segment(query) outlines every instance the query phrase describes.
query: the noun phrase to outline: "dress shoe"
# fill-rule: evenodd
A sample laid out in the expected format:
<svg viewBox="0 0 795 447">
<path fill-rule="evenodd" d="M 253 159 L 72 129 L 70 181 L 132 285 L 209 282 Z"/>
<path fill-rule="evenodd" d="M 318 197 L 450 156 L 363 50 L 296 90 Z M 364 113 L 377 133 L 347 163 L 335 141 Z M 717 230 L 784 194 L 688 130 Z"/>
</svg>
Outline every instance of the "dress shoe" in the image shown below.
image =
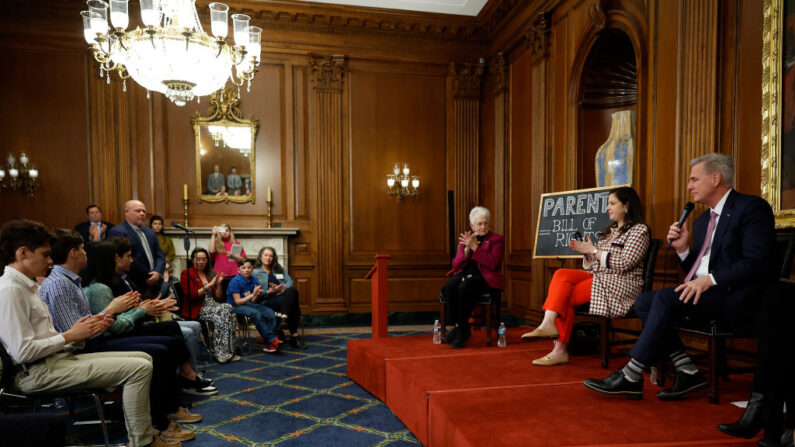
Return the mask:
<svg viewBox="0 0 795 447">
<path fill-rule="evenodd" d="M 784 432 L 781 437 L 779 442 L 781 447 L 795 447 L 795 435 L 793 429 L 789 429 Z"/>
<path fill-rule="evenodd" d="M 759 393 L 751 393 L 751 397 L 743 414 L 737 422 L 729 424 L 719 424 L 717 428 L 722 432 L 731 436 L 749 439 L 757 435 L 763 426 L 763 416 L 765 400 L 763 395 Z"/>
<path fill-rule="evenodd" d="M 664 389 L 657 394 L 658 400 L 676 400 L 681 398 L 687 394 L 705 389 L 708 385 L 705 377 L 699 372 L 694 373 L 696 374 L 689 374 L 681 371 L 677 371 L 672 387 Z"/>
<path fill-rule="evenodd" d="M 179 424 L 175 422 L 170 422 L 166 430 L 160 430 L 159 438 L 164 441 L 171 442 L 179 442 L 188 441 L 193 439 L 197 436 L 192 430 L 185 429 Z"/>
<path fill-rule="evenodd" d="M 559 333 L 556 327 L 552 327 L 550 328 L 537 328 L 530 332 L 523 334 L 520 338 L 527 340 L 537 339 L 552 338 L 559 338 Z"/>
<path fill-rule="evenodd" d="M 531 364 L 538 366 L 553 366 L 558 365 L 565 364 L 569 363 L 569 357 L 567 352 L 562 355 L 557 357 L 552 357 L 549 355 L 533 360 Z"/>
<path fill-rule="evenodd" d="M 585 387 L 602 394 L 619 396 L 623 396 L 629 399 L 641 399 L 643 390 L 643 381 L 633 382 L 627 380 L 622 371 L 623 370 L 619 370 L 604 379 L 596 379 L 590 378 L 584 381 Z"/>
<path fill-rule="evenodd" d="M 461 330 L 460 327 L 456 326 L 451 330 L 446 333 L 442 338 L 442 342 L 446 344 L 451 344 L 455 339 L 459 338 Z"/>
<path fill-rule="evenodd" d="M 468 327 L 460 330 L 459 336 L 454 340 L 450 343 L 452 349 L 459 349 L 464 347 L 466 341 L 471 335 L 471 331 Z"/>
</svg>

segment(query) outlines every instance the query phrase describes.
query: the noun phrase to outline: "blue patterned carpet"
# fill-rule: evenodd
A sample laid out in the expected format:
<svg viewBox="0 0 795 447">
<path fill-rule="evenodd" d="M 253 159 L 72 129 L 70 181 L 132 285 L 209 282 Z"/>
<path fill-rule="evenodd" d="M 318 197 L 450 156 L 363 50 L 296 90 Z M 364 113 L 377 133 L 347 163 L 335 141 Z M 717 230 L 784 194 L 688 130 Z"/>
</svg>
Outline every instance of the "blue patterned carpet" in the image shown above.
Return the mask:
<svg viewBox="0 0 795 447">
<path fill-rule="evenodd" d="M 284 355 L 276 356 L 259 352 L 254 345 L 250 354 L 240 361 L 223 365 L 210 363 L 204 375 L 214 380 L 220 394 L 209 398 L 194 398 L 192 411 L 204 415 L 204 421 L 192 427 L 197 434 L 196 440 L 185 443 L 186 446 L 278 446 L 282 447 L 313 446 L 386 446 L 395 447 L 420 445 L 417 440 L 383 403 L 346 377 L 346 342 L 352 338 L 367 338 L 369 334 L 340 333 L 305 336 L 309 348 L 305 350 L 284 349 Z M 408 335 L 414 332 L 403 332 L 390 335 Z"/>
</svg>

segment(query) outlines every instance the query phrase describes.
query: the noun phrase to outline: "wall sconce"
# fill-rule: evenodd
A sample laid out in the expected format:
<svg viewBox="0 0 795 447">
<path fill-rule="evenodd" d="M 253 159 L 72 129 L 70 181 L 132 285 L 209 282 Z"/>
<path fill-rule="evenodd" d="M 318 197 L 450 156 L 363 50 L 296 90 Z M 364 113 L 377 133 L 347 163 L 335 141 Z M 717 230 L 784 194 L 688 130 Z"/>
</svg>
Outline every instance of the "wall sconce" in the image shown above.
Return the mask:
<svg viewBox="0 0 795 447">
<path fill-rule="evenodd" d="M 410 197 L 418 197 L 420 181 L 418 175 L 410 175 L 410 170 L 407 163 L 403 163 L 402 170 L 399 163 L 395 163 L 393 169 L 393 173 L 387 175 L 387 189 L 390 196 L 401 202 L 403 198 Z"/>
<path fill-rule="evenodd" d="M 13 153 L 9 153 L 6 160 L 7 164 L 5 168 L 0 165 L 0 190 L 16 190 L 23 191 L 27 194 L 32 197 L 37 189 L 39 172 L 35 165 L 29 164 L 29 159 L 26 153 L 22 152 L 19 158 L 19 164 L 17 164 L 17 160 Z"/>
</svg>

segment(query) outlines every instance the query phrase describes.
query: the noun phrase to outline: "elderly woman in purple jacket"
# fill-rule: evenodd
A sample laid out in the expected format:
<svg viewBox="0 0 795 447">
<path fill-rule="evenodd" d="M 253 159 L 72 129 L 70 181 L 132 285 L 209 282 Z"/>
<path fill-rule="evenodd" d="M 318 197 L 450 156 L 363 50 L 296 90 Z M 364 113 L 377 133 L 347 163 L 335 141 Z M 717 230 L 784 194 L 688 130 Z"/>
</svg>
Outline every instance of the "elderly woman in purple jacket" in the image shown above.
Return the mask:
<svg viewBox="0 0 795 447">
<path fill-rule="evenodd" d="M 448 307 L 451 321 L 456 326 L 445 337 L 444 342 L 450 344 L 452 348 L 462 348 L 471 334 L 468 321 L 479 296 L 491 289 L 504 290 L 504 279 L 502 273 L 502 262 L 504 254 L 504 237 L 490 231 L 490 211 L 478 205 L 470 211 L 469 216 L 471 230 L 459 235 L 458 253 L 452 262 L 454 276 L 442 289 Z"/>
</svg>

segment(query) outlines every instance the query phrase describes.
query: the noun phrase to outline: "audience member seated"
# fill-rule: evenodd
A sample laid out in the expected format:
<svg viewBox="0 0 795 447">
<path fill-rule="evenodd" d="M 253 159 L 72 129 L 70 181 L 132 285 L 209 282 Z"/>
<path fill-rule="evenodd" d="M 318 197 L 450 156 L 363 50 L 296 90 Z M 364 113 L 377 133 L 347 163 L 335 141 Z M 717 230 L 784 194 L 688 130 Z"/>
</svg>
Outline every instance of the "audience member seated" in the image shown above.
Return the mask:
<svg viewBox="0 0 795 447">
<path fill-rule="evenodd" d="M 226 224 L 222 224 L 213 228 L 209 244 L 210 259 L 213 266 L 213 270 L 218 274 L 223 273 L 229 280 L 238 274 L 238 262 L 246 259 L 246 254 L 244 249 L 238 254 L 233 252 L 232 247 L 241 244 L 236 241 L 230 225 Z"/>
<path fill-rule="evenodd" d="M 127 276 L 132 262 L 131 245 L 129 239 L 121 237 L 114 237 L 109 240 L 114 246 L 116 253 L 116 258 L 115 272 L 109 286 L 113 296 L 119 296 L 132 291 L 140 292 L 132 281 Z M 201 349 L 201 324 L 195 321 L 175 320 L 181 331 L 189 352 L 189 364 L 194 371 L 198 370 L 197 360 Z M 161 298 L 172 298 L 170 283 L 164 282 L 161 291 Z M 153 318 L 157 321 L 165 321 L 174 319 L 175 315 L 170 312 L 165 312 Z M 208 380 L 204 382 L 212 382 Z"/>
<path fill-rule="evenodd" d="M 227 177 L 227 192 L 231 195 L 236 196 L 240 196 L 242 192 L 242 179 L 238 173 L 237 175 L 237 170 L 235 166 L 231 167 L 229 175 Z"/>
<path fill-rule="evenodd" d="M 533 365 L 548 366 L 569 363 L 567 348 L 574 325 L 575 307 L 589 303 L 589 312 L 611 318 L 624 316 L 631 310 L 636 298 L 643 289 L 642 266 L 649 244 L 649 231 L 645 223 L 639 198 L 635 190 L 629 187 L 620 187 L 610 191 L 607 204 L 607 211 L 612 223 L 602 230 L 596 246 L 588 234 L 585 241 L 572 240 L 569 245 L 573 250 L 584 255 L 583 270 L 561 269 L 556 270 L 550 284 L 547 298 L 542 309 L 544 313 L 543 321 L 536 329 L 523 335 L 522 339 L 556 338 L 552 351 L 543 357 L 533 360 Z"/>
<path fill-rule="evenodd" d="M 176 310 L 174 299 L 141 300 L 139 305 L 117 316 L 115 322 L 108 329 L 109 335 L 117 337 L 144 336 L 167 336 L 175 339 L 169 346 L 170 355 L 176 360 L 180 370 L 179 383 L 185 393 L 196 395 L 214 395 L 219 392 L 212 386 L 210 381 L 201 378 L 190 365 L 189 360 L 190 355 L 181 330 L 175 321 L 165 321 L 157 323 L 144 323 L 144 318 L 148 315 L 154 317 L 171 310 Z M 88 245 L 88 263 L 82 274 L 83 292 L 89 303 L 91 312 L 95 314 L 100 313 L 113 301 L 114 297 L 109 285 L 120 264 L 124 265 L 126 256 L 118 257 L 114 244 L 110 242 L 100 242 Z"/>
<path fill-rule="evenodd" d="M 277 353 L 281 342 L 275 334 L 276 322 L 273 310 L 261 303 L 257 302 L 262 294 L 263 290 L 257 279 L 252 276 L 253 264 L 251 260 L 243 260 L 238 263 L 240 272 L 229 283 L 226 293 L 228 303 L 232 305 L 236 314 L 250 317 L 267 346 L 262 350 L 267 353 Z"/>
<path fill-rule="evenodd" d="M 4 268 L 0 283 L 0 341 L 19 370 L 15 382 L 20 390 L 27 393 L 56 391 L 85 388 L 106 388 L 123 387 L 123 408 L 128 437 L 132 446 L 180 446 L 178 442 L 172 443 L 164 441 L 154 434 L 149 412 L 149 390 L 152 373 L 152 358 L 143 352 L 103 352 L 87 354 L 75 354 L 64 350 L 104 332 L 113 321 L 109 315 L 84 316 L 61 334 L 53 326 L 49 310 L 38 294 L 39 287 L 34 278 L 45 276 L 50 263 L 50 234 L 41 223 L 23 220 L 7 222 L 0 231 L 0 265 Z"/>
<path fill-rule="evenodd" d="M 264 304 L 275 311 L 286 315 L 287 327 L 290 333 L 289 344 L 294 348 L 306 349 L 307 345 L 303 339 L 298 333 L 298 326 L 301 316 L 299 299 L 297 290 L 293 286 L 293 281 L 287 272 L 279 263 L 275 248 L 271 247 L 263 247 L 259 252 L 257 259 L 261 266 L 254 271 L 254 276 L 265 290 L 262 297 Z"/>
<path fill-rule="evenodd" d="M 220 168 L 217 164 L 213 166 L 213 173 L 208 176 L 207 185 L 208 190 L 210 195 L 223 195 L 226 191 L 224 175 L 220 172 Z"/>
<path fill-rule="evenodd" d="M 86 213 L 88 217 L 89 221 L 80 223 L 75 226 L 75 230 L 83 237 L 85 243 L 96 241 L 105 240 L 107 237 L 107 231 L 114 227 L 111 223 L 103 221 L 101 208 L 95 204 L 91 204 L 86 207 Z"/>
<path fill-rule="evenodd" d="M 171 352 L 178 340 L 167 336 L 138 336 L 119 338 L 109 336 L 111 331 L 107 330 L 100 335 L 87 340 L 84 346 L 78 348 L 76 352 L 83 353 L 118 351 L 141 351 L 151 355 L 153 364 L 153 374 L 150 390 L 150 400 L 153 425 L 161 430 L 160 435 L 162 439 L 172 441 L 185 441 L 195 438 L 194 432 L 181 428 L 180 423 L 194 423 L 201 420 L 201 415 L 191 414 L 179 405 L 179 388 L 176 375 L 177 364 Z M 76 232 L 68 230 L 54 230 L 51 245 L 51 258 L 56 265 L 50 274 L 43 282 L 39 293 L 42 299 L 49 307 L 56 330 L 63 332 L 79 320 L 92 315 L 89 303 L 81 289 L 81 279 L 78 272 L 87 267 L 87 259 L 82 239 Z M 139 296 L 138 292 L 129 292 L 112 300 L 101 312 L 112 318 L 129 310 L 138 304 Z M 91 245 L 108 244 L 108 242 L 96 242 Z"/>
<path fill-rule="evenodd" d="M 692 362 L 674 328 L 679 319 L 686 314 L 701 319 L 718 318 L 727 328 L 741 335 L 753 332 L 753 322 L 759 306 L 758 294 L 774 281 L 777 270 L 772 266 L 775 243 L 774 217 L 770 205 L 760 197 L 742 194 L 733 190 L 734 164 L 732 157 L 722 154 L 712 153 L 692 160 L 688 186 L 693 201 L 711 207 L 694 221 L 692 250 L 688 246 L 689 232 L 685 224 L 680 229 L 676 222 L 670 225 L 667 238 L 677 253 L 683 270 L 687 272 L 683 285 L 644 293 L 636 300 L 635 311 L 643 323 L 643 330 L 630 352 L 630 362 L 622 369 L 604 379 L 586 379 L 584 386 L 599 393 L 638 399 L 642 398 L 643 370 L 668 357 L 676 369 L 673 386 L 658 392 L 659 400 L 673 400 L 706 388 L 708 382 Z"/>
<path fill-rule="evenodd" d="M 159 246 L 165 257 L 166 261 L 164 272 L 164 281 L 169 281 L 173 271 L 172 268 L 174 260 L 176 256 L 175 248 L 172 239 L 163 233 L 164 221 L 162 217 L 158 215 L 155 215 L 150 218 L 149 225 L 154 232 L 156 236 Z"/>
<path fill-rule="evenodd" d="M 232 305 L 225 303 L 220 303 L 214 298 L 223 299 L 223 291 L 220 285 L 225 276 L 222 272 L 216 275 L 209 267 L 209 254 L 205 248 L 195 248 L 191 254 L 191 261 L 188 269 L 182 271 L 180 282 L 184 299 L 181 309 L 181 313 L 185 318 L 205 320 L 213 323 L 213 346 L 217 360 L 221 363 L 240 360 L 240 356 L 234 354 L 235 315 Z"/>
<path fill-rule="evenodd" d="M 752 384 L 750 400 L 741 418 L 734 423 L 720 424 L 717 429 L 727 434 L 748 439 L 755 437 L 764 428 L 764 438 L 758 442 L 760 446 L 767 447 L 793 445 L 793 427 L 795 427 L 795 384 L 791 381 L 795 376 L 795 357 L 792 350 L 795 345 L 795 332 L 791 319 L 795 312 L 795 282 L 782 281 L 766 291 L 757 320 L 758 347 L 756 372 Z M 781 418 L 786 404 L 787 414 L 786 422 Z M 782 436 L 782 428 L 789 428 Z"/>
<path fill-rule="evenodd" d="M 462 348 L 471 334 L 468 321 L 479 296 L 491 289 L 504 290 L 504 279 L 502 275 L 502 262 L 504 254 L 504 237 L 490 231 L 490 213 L 488 209 L 478 206 L 469 211 L 470 230 L 460 234 L 457 254 L 451 263 L 455 274 L 442 289 L 447 305 L 450 321 L 455 327 L 445 337 L 444 342 L 450 344 L 452 348 Z"/>
<path fill-rule="evenodd" d="M 145 298 L 151 298 L 158 295 L 165 268 L 165 256 L 160 248 L 154 231 L 143 225 L 146 214 L 146 207 L 142 202 L 135 200 L 126 201 L 124 209 L 125 222 L 109 230 L 108 237 L 125 237 L 129 239 L 132 245 L 132 257 L 133 261 L 129 273 L 130 279 Z"/>
</svg>

